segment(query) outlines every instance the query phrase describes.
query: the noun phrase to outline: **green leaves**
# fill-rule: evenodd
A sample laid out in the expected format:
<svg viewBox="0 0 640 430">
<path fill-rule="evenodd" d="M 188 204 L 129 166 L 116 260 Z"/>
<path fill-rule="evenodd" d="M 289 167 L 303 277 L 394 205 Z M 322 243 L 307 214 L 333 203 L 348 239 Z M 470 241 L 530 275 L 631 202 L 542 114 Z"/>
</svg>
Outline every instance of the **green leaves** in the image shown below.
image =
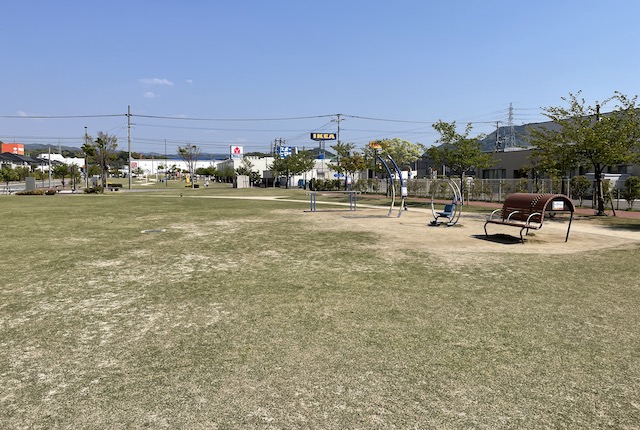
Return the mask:
<svg viewBox="0 0 640 430">
<path fill-rule="evenodd" d="M 587 105 L 585 99 L 580 97 L 581 91 L 562 98 L 569 106 L 550 107 L 544 108 L 544 113 L 553 123 L 553 127 L 531 130 L 530 142 L 536 147 L 536 155 L 540 161 L 541 170 L 557 175 L 581 166 L 593 167 L 598 199 L 598 214 L 604 214 L 604 198 L 601 185 L 601 175 L 606 167 L 629 163 L 638 158 L 640 134 L 640 118 L 636 104 L 637 97 L 630 98 L 618 92 L 601 103 L 596 102 L 594 106 Z M 615 109 L 607 113 L 600 113 L 609 103 L 615 103 Z"/>
<path fill-rule="evenodd" d="M 439 146 L 434 146 L 427 149 L 427 153 L 432 160 L 437 164 L 441 164 L 447 166 L 455 174 L 461 176 L 467 171 L 473 168 L 485 168 L 491 165 L 492 159 L 490 154 L 482 152 L 479 137 L 473 138 L 468 138 L 473 126 L 468 123 L 463 134 L 456 132 L 456 122 L 448 123 L 441 120 L 432 126 L 437 131 L 440 133 L 440 138 L 435 142 L 442 144 Z"/>
</svg>

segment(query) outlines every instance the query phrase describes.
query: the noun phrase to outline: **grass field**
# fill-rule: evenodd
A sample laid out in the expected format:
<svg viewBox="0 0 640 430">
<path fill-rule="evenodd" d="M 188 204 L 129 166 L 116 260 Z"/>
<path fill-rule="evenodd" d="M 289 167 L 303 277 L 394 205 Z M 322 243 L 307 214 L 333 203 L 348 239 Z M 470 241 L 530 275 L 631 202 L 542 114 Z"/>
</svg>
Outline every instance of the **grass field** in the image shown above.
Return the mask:
<svg viewBox="0 0 640 430">
<path fill-rule="evenodd" d="M 210 189 L 158 191 L 98 195 L 0 196 L 2 263 L 0 287 L 0 429 L 163 428 L 228 429 L 353 429 L 640 428 L 640 248 L 637 242 L 596 250 L 545 253 L 544 243 L 476 247 L 477 240 L 470 238 L 464 249 L 443 252 L 433 235 L 447 235 L 446 230 L 414 225 L 425 243 L 406 246 L 402 231 L 412 219 L 396 225 L 400 233 L 390 236 L 372 225 L 382 225 L 375 212 L 363 212 L 359 222 L 372 228 L 352 227 L 344 212 L 306 213 L 307 201 L 252 200 L 245 197 L 283 195 L 303 199 L 303 191 Z M 637 222 L 620 227 L 638 232 Z M 246 198 L 197 198 L 209 196 Z"/>
</svg>

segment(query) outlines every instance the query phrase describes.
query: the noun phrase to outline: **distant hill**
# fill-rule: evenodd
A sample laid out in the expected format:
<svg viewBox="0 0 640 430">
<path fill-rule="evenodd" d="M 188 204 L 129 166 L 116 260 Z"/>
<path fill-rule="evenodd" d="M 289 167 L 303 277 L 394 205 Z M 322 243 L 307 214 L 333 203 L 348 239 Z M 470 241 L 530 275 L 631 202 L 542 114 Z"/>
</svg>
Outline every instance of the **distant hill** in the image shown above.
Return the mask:
<svg viewBox="0 0 640 430">
<path fill-rule="evenodd" d="M 546 122 L 526 124 L 513 127 L 514 131 L 514 142 L 512 147 L 521 148 L 530 148 L 531 146 L 528 140 L 530 133 L 527 131 L 531 128 L 545 128 L 556 131 L 560 129 L 558 125 L 550 121 Z M 483 151 L 491 152 L 496 149 L 496 131 L 494 131 L 481 140 L 480 141 Z M 504 148 L 504 146 L 508 140 L 509 127 L 499 127 L 497 131 L 500 139 Z"/>
</svg>

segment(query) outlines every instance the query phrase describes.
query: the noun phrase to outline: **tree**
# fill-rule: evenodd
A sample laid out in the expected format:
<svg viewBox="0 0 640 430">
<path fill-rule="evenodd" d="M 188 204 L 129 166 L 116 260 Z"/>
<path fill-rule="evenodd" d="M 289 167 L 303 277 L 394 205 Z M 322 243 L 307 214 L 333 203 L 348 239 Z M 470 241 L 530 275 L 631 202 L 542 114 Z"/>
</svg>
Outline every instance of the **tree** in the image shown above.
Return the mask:
<svg viewBox="0 0 640 430">
<path fill-rule="evenodd" d="M 191 176 L 191 185 L 193 189 L 195 183 L 194 178 L 195 170 L 200 152 L 200 148 L 195 145 L 188 144 L 183 147 L 178 147 L 178 153 L 181 158 L 185 163 Z"/>
<path fill-rule="evenodd" d="M 241 175 L 248 176 L 251 185 L 252 185 L 259 181 L 261 176 L 260 173 L 252 170 L 253 164 L 247 157 L 243 157 L 242 165 L 238 167 L 235 171 L 237 175 Z"/>
<path fill-rule="evenodd" d="M 355 173 L 361 171 L 365 170 L 367 167 L 367 163 L 365 158 L 360 152 L 355 152 L 343 158 L 341 162 L 343 170 L 348 174 L 355 177 Z"/>
<path fill-rule="evenodd" d="M 579 205 L 582 206 L 584 197 L 588 195 L 592 185 L 591 181 L 588 177 L 583 175 L 571 177 L 569 184 L 571 194 L 573 198 L 579 198 Z"/>
<path fill-rule="evenodd" d="M 286 178 L 286 188 L 289 188 L 289 181 L 292 176 L 311 170 L 315 164 L 315 160 L 312 153 L 309 151 L 299 151 L 284 158 L 276 155 L 273 162 L 269 167 L 274 174 L 275 177 L 283 173 Z"/>
<path fill-rule="evenodd" d="M 117 147 L 117 137 L 103 132 L 98 132 L 97 138 L 92 143 L 92 138 L 88 134 L 85 138 L 85 142 L 82 147 L 82 149 L 87 158 L 86 163 L 88 167 L 88 157 L 93 158 L 100 170 L 101 183 L 103 188 L 107 186 L 107 178 L 109 170 L 109 162 L 115 158 L 115 151 Z"/>
<path fill-rule="evenodd" d="M 603 174 L 606 167 L 632 162 L 638 155 L 638 144 L 640 137 L 640 119 L 636 105 L 637 96 L 630 98 L 618 92 L 601 103 L 596 102 L 594 106 L 587 105 L 580 92 L 561 98 L 569 106 L 549 107 L 543 109 L 543 113 L 556 125 L 554 129 L 548 128 L 532 129 L 530 141 L 542 155 L 543 160 L 548 160 L 548 165 L 553 166 L 553 160 L 559 160 L 560 168 L 584 166 L 591 166 L 594 172 L 597 207 L 596 215 L 605 215 L 605 200 L 603 188 Z M 600 109 L 610 103 L 615 103 L 614 110 L 606 114 L 601 114 Z"/>
<path fill-rule="evenodd" d="M 24 181 L 26 177 L 30 175 L 31 171 L 30 167 L 24 166 L 19 166 L 14 169 L 18 175 L 18 179 L 16 180 L 23 181 Z"/>
<path fill-rule="evenodd" d="M 0 170 L 0 181 L 2 182 L 6 182 L 6 186 L 9 187 L 9 182 L 18 180 L 19 175 L 18 174 L 15 170 L 7 166 L 3 166 Z"/>
<path fill-rule="evenodd" d="M 421 158 L 425 151 L 425 146 L 419 143 L 414 143 L 398 138 L 393 138 L 391 139 L 384 139 L 376 141 L 376 145 L 374 145 L 380 149 L 374 149 L 370 146 L 365 149 L 364 157 L 370 161 L 375 162 L 376 155 L 380 154 L 382 156 L 386 155 L 391 156 L 400 168 L 407 168 L 411 171 L 411 164 Z"/>
<path fill-rule="evenodd" d="M 628 205 L 628 210 L 632 210 L 635 199 L 640 199 L 640 177 L 635 176 L 631 176 L 625 180 L 623 191 L 623 198 L 627 201 Z"/>
<path fill-rule="evenodd" d="M 334 145 L 329 146 L 337 153 L 336 164 L 329 163 L 328 166 L 339 174 L 343 174 L 347 171 L 344 167 L 343 161 L 350 156 L 351 152 L 355 147 L 355 143 L 347 143 L 339 142 Z M 346 180 L 345 182 L 345 188 L 346 186 Z"/>
<path fill-rule="evenodd" d="M 65 164 L 58 164 L 53 167 L 53 173 L 54 177 L 59 178 L 61 178 L 62 182 L 62 186 L 64 189 L 65 185 L 65 177 L 69 175 L 70 175 L 69 165 Z"/>
<path fill-rule="evenodd" d="M 427 154 L 435 163 L 447 166 L 454 175 L 458 175 L 460 179 L 460 188 L 464 196 L 465 186 L 464 176 L 467 171 L 489 167 L 493 162 L 491 154 L 483 152 L 480 143 L 481 136 L 470 138 L 469 135 L 472 129 L 472 124 L 468 123 L 463 134 L 456 132 L 456 121 L 449 123 L 440 120 L 432 127 L 440 133 L 440 138 L 435 142 L 441 144 L 438 146 L 433 146 L 427 149 Z"/>
</svg>

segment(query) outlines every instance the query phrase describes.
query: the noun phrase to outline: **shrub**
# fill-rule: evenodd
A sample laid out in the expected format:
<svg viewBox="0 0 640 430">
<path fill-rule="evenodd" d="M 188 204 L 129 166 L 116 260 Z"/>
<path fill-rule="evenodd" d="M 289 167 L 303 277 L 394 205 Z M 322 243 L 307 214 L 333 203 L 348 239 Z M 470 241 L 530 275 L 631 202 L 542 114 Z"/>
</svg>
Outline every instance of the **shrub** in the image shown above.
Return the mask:
<svg viewBox="0 0 640 430">
<path fill-rule="evenodd" d="M 631 176 L 625 180 L 624 187 L 622 191 L 623 198 L 627 201 L 628 205 L 628 210 L 633 210 L 633 204 L 635 199 L 640 199 L 640 177 L 635 176 Z"/>
<path fill-rule="evenodd" d="M 58 190 L 54 189 L 51 188 L 46 190 L 45 189 L 44 194 L 49 195 L 54 195 L 58 192 L 56 191 Z"/>
<path fill-rule="evenodd" d="M 25 191 L 21 191 L 14 193 L 17 195 L 44 195 L 45 192 L 41 189 L 34 189 L 36 190 Z"/>
<path fill-rule="evenodd" d="M 103 193 L 104 190 L 102 186 L 96 185 L 98 186 L 87 188 L 85 188 L 84 191 L 86 193 Z"/>
<path fill-rule="evenodd" d="M 573 198 L 579 199 L 579 205 L 582 206 L 584 197 L 585 197 L 589 194 L 591 187 L 591 181 L 588 177 L 583 175 L 578 175 L 580 176 L 575 176 L 570 179 L 569 188 L 570 186 L 570 193 Z"/>
</svg>

